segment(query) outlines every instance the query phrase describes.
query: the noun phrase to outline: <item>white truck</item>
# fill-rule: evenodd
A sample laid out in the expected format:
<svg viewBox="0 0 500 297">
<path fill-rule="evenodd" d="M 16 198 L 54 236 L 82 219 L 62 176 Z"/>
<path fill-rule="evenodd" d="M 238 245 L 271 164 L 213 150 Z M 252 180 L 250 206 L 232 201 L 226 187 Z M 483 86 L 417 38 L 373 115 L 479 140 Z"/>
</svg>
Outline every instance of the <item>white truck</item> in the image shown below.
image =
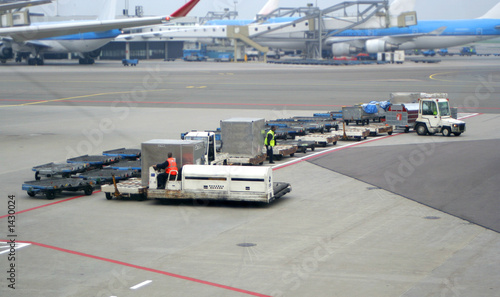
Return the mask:
<svg viewBox="0 0 500 297">
<path fill-rule="evenodd" d="M 449 100 L 445 97 L 436 97 L 431 94 L 423 93 L 421 98 L 419 100 L 419 107 L 418 116 L 415 122 L 414 130 L 416 131 L 418 135 L 433 135 L 437 133 L 442 133 L 443 136 L 449 136 L 453 133 L 455 136 L 459 136 L 467 129 L 464 121 L 459 120 L 452 118 Z"/>
<path fill-rule="evenodd" d="M 386 124 L 391 125 L 396 129 L 402 128 L 407 132 L 412 128 L 416 131 L 418 135 L 433 135 L 437 133 L 441 133 L 445 136 L 450 136 L 452 133 L 457 136 L 466 131 L 465 122 L 456 119 L 456 114 L 454 115 L 450 106 L 447 93 L 393 93 L 391 96 L 391 104 L 386 113 Z"/>
</svg>

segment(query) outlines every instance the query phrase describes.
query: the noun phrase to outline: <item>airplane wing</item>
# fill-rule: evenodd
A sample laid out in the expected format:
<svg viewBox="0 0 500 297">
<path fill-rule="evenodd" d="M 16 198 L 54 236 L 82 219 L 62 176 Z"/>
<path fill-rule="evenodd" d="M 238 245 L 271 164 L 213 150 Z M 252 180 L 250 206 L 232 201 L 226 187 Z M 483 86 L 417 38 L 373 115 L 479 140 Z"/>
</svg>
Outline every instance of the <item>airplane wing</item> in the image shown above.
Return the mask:
<svg viewBox="0 0 500 297">
<path fill-rule="evenodd" d="M 40 5 L 50 3 L 53 1 L 51 0 L 36 0 L 32 1 L 21 1 L 9 3 L 6 3 L 0 4 L 0 12 L 3 12 L 16 9 L 20 9 L 26 7 Z"/>
<path fill-rule="evenodd" d="M 41 39 L 58 36 L 69 35 L 88 32 L 103 31 L 133 27 L 144 26 L 159 24 L 169 20 L 169 17 L 147 17 L 143 18 L 137 18 L 102 21 L 83 21 L 67 23 L 58 23 L 51 24 L 47 23 L 39 25 L 35 25 L 15 27 L 0 28 L 0 36 L 10 36 L 14 41 L 19 42 L 36 39 Z"/>
<path fill-rule="evenodd" d="M 7 36 L 11 38 L 16 42 L 20 42 L 37 39 L 42 39 L 51 37 L 69 35 L 88 32 L 94 32 L 135 27 L 154 25 L 160 24 L 169 21 L 173 17 L 181 17 L 186 15 L 200 0 L 190 0 L 171 16 L 163 17 L 147 17 L 111 20 L 95 21 L 77 21 L 69 23 L 56 23 L 52 24 L 48 23 L 37 25 L 24 26 L 16 27 L 0 28 L 0 36 Z"/>
</svg>

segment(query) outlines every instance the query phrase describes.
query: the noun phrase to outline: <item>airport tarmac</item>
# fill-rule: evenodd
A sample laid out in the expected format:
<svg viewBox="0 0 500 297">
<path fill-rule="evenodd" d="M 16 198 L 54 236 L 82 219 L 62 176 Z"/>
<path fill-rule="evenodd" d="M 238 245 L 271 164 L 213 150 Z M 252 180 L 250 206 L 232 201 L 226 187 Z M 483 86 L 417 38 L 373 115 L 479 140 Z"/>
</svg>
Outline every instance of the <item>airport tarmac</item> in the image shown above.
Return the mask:
<svg viewBox="0 0 500 297">
<path fill-rule="evenodd" d="M 0 70 L 0 161 L 0 241 L 0 295 L 11 296 L 387 296 L 497 296 L 500 288 L 497 278 L 500 273 L 499 173 L 500 157 L 498 153 L 500 115 L 500 59 L 491 57 L 451 58 L 438 64 L 372 65 L 347 67 L 289 66 L 254 63 L 243 64 L 164 62 L 144 62 L 135 67 L 124 67 L 118 62 L 100 62 L 92 67 L 58 62 L 41 67 L 1 65 Z M 274 180 L 292 183 L 292 192 L 270 205 L 193 201 L 161 203 L 155 201 L 107 200 L 99 190 L 90 196 L 66 192 L 52 201 L 37 196 L 33 198 L 21 190 L 21 183 L 34 178 L 31 167 L 50 162 L 61 162 L 70 157 L 123 147 L 139 148 L 141 142 L 159 138 L 179 139 L 180 133 L 193 129 L 215 129 L 220 121 L 231 117 L 257 117 L 271 119 L 340 109 L 342 105 L 388 99 L 390 92 L 447 92 L 467 124 L 467 131 L 459 137 L 425 136 L 401 133 L 372 137 L 360 142 L 339 142 L 336 146 L 279 161 L 274 168 Z M 9 195 L 15 203 L 16 221 L 8 223 Z M 15 259 L 9 259 L 10 248 L 6 241 L 16 238 Z M 12 272 L 15 290 L 8 287 Z"/>
</svg>

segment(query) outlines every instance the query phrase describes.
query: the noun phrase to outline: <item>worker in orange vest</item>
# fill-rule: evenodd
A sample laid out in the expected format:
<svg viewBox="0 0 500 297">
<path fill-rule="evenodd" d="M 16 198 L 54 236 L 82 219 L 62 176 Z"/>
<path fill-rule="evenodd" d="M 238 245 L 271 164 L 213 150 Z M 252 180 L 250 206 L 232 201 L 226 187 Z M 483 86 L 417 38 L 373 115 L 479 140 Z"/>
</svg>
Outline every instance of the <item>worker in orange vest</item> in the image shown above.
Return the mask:
<svg viewBox="0 0 500 297">
<path fill-rule="evenodd" d="M 172 153 L 170 152 L 169 151 L 167 160 L 165 162 L 158 164 L 152 166 L 156 170 L 161 169 L 165 169 L 165 173 L 161 173 L 157 175 L 157 188 L 160 189 L 165 189 L 166 184 L 169 174 L 170 174 L 171 179 L 175 178 L 175 177 L 178 173 L 178 167 L 177 169 L 176 159 L 172 157 Z"/>
</svg>

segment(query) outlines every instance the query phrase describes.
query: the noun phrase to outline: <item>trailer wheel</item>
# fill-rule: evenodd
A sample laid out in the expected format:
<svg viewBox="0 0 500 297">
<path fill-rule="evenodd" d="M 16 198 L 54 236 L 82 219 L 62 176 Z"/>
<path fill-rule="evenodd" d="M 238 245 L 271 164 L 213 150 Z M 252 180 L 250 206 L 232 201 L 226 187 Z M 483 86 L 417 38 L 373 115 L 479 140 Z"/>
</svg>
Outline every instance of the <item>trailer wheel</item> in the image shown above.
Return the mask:
<svg viewBox="0 0 500 297">
<path fill-rule="evenodd" d="M 41 178 L 38 171 L 36 171 L 35 174 L 35 180 L 40 180 Z"/>
<path fill-rule="evenodd" d="M 454 132 L 453 134 L 456 136 L 460 136 L 461 134 L 461 132 Z"/>
<path fill-rule="evenodd" d="M 46 194 L 45 193 L 47 199 L 49 200 L 53 200 L 55 197 L 55 192 L 53 191 L 47 191 Z"/>
<path fill-rule="evenodd" d="M 443 136 L 446 136 L 447 137 L 451 135 L 451 129 L 448 127 L 444 127 L 446 128 L 443 128 L 442 132 Z"/>
<path fill-rule="evenodd" d="M 27 191 L 28 196 L 33 197 L 37 194 L 36 193 L 32 191 Z"/>
<path fill-rule="evenodd" d="M 111 193 L 106 192 L 105 195 L 106 199 L 108 200 L 112 200 L 112 196 Z"/>
<path fill-rule="evenodd" d="M 84 194 L 87 195 L 92 195 L 93 191 L 93 190 L 92 186 L 88 185 L 90 186 L 86 186 L 84 189 Z"/>
<path fill-rule="evenodd" d="M 146 193 L 142 193 L 138 195 L 138 199 L 139 201 L 143 201 L 147 200 L 147 198 Z"/>
<path fill-rule="evenodd" d="M 387 135 L 392 135 L 393 133 L 393 131 L 391 131 L 387 133 L 389 134 Z"/>
<path fill-rule="evenodd" d="M 425 135 L 429 132 L 428 131 L 426 127 L 425 124 L 418 124 L 416 128 L 415 129 L 418 135 Z"/>
</svg>

